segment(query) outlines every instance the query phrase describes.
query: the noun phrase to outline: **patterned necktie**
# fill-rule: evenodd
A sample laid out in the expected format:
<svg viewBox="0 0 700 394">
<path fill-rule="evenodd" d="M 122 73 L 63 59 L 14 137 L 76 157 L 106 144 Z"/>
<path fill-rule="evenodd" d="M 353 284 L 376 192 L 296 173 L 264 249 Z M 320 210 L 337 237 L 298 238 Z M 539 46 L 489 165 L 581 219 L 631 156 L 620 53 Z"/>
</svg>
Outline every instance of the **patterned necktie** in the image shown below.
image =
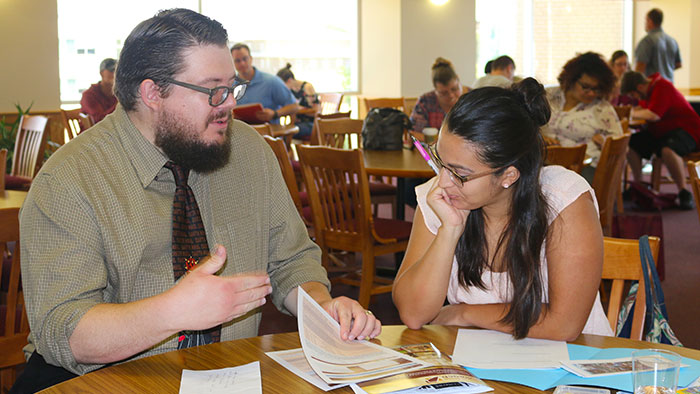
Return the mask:
<svg viewBox="0 0 700 394">
<path fill-rule="evenodd" d="M 188 183 L 189 169 L 185 169 L 169 160 L 164 166 L 172 171 L 176 184 L 176 189 L 173 202 L 172 225 L 172 261 L 175 281 L 195 267 L 199 260 L 209 255 L 209 250 L 205 230 L 199 209 L 193 192 Z M 220 341 L 220 325 L 210 329 L 202 331 L 187 331 L 181 332 L 178 338 L 178 349 L 207 344 Z"/>
</svg>

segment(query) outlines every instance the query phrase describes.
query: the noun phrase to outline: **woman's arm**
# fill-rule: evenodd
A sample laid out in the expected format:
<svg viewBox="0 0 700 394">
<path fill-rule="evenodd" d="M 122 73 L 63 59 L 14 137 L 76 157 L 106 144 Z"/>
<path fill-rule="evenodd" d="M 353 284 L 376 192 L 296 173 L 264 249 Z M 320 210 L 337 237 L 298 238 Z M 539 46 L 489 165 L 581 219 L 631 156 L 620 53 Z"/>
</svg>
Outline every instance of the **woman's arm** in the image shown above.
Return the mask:
<svg viewBox="0 0 700 394">
<path fill-rule="evenodd" d="M 586 323 L 597 294 L 602 270 L 603 256 L 602 232 L 593 201 L 590 193 L 585 193 L 561 212 L 551 225 L 550 235 L 547 239 L 546 253 L 548 265 L 548 303 L 543 303 L 540 317 L 537 323 L 530 328 L 528 337 L 558 340 L 572 340 L 579 336 Z M 496 304 L 476 305 L 458 304 L 444 307 L 432 323 L 465 326 L 474 326 L 511 333 L 513 327 L 499 322 L 505 316 L 509 304 Z"/>
</svg>

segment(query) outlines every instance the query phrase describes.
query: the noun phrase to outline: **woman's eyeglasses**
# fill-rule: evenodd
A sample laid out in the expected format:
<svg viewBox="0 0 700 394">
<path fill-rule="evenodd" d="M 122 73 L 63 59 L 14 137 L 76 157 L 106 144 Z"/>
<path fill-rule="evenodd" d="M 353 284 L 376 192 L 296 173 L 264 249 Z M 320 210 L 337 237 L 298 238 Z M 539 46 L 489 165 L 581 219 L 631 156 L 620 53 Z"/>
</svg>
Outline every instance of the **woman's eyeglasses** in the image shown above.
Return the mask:
<svg viewBox="0 0 700 394">
<path fill-rule="evenodd" d="M 244 95 L 248 85 L 249 81 L 237 78 L 236 78 L 233 85 L 229 87 L 227 86 L 221 86 L 210 89 L 200 86 L 179 81 L 172 79 L 166 79 L 167 82 L 186 88 L 207 94 L 209 95 L 209 104 L 213 107 L 223 104 L 229 96 L 229 94 L 233 94 L 233 98 L 237 100 L 241 99 Z"/>
<path fill-rule="evenodd" d="M 500 168 L 490 170 L 478 173 L 465 176 L 462 176 L 458 174 L 451 168 L 445 165 L 439 156 L 436 149 L 436 144 L 431 144 L 429 147 L 429 152 L 433 160 L 440 170 L 443 168 L 447 170 L 449 177 L 454 184 L 459 187 L 462 187 L 466 182 L 482 177 L 492 174 L 500 170 Z"/>
</svg>

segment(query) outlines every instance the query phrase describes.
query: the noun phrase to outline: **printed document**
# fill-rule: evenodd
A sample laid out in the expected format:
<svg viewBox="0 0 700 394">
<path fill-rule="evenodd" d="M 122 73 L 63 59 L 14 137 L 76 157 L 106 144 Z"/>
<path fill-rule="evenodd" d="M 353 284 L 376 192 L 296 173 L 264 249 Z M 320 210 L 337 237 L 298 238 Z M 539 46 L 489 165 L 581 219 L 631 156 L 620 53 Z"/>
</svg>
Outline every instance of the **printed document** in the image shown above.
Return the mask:
<svg viewBox="0 0 700 394">
<path fill-rule="evenodd" d="M 561 367 L 561 362 L 570 360 L 566 342 L 527 338 L 520 340 L 514 340 L 510 334 L 488 330 L 466 329 L 459 329 L 454 349 L 453 361 L 461 365 L 474 368 L 491 369 L 557 369 Z"/>
<path fill-rule="evenodd" d="M 300 341 L 307 361 L 319 377 L 329 384 L 345 384 L 358 382 L 415 370 L 430 365 L 415 358 L 365 340 L 343 341 L 339 335 L 340 329 L 339 324 L 314 301 L 300 286 L 298 292 L 298 324 Z"/>
<path fill-rule="evenodd" d="M 227 394 L 232 393 L 251 394 L 255 393 L 262 394 L 262 388 L 260 367 L 260 363 L 257 361 L 242 366 L 211 370 L 183 370 L 182 373 L 179 394 L 209 393 L 214 394 Z"/>
</svg>

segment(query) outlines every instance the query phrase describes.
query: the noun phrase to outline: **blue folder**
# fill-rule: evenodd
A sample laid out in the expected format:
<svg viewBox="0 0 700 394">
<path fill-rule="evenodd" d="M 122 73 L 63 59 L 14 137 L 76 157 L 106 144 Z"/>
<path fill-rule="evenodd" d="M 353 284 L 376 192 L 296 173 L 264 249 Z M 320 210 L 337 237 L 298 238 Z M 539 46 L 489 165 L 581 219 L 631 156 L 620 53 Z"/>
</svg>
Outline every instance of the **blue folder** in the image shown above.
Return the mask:
<svg viewBox="0 0 700 394">
<path fill-rule="evenodd" d="M 577 385 L 602 387 L 632 392 L 632 377 L 631 373 L 591 378 L 584 378 L 571 373 L 563 369 L 491 369 L 465 368 L 479 378 L 489 380 L 501 381 L 525 385 L 540 390 L 546 390 L 559 385 Z M 593 347 L 571 344 L 567 344 L 570 360 L 605 359 L 610 359 L 631 357 L 632 352 L 639 349 L 625 348 L 613 348 L 601 349 Z M 685 387 L 694 381 L 700 374 L 700 361 L 683 357 L 680 364 L 687 364 L 687 367 L 681 367 L 679 375 L 679 387 Z"/>
</svg>

